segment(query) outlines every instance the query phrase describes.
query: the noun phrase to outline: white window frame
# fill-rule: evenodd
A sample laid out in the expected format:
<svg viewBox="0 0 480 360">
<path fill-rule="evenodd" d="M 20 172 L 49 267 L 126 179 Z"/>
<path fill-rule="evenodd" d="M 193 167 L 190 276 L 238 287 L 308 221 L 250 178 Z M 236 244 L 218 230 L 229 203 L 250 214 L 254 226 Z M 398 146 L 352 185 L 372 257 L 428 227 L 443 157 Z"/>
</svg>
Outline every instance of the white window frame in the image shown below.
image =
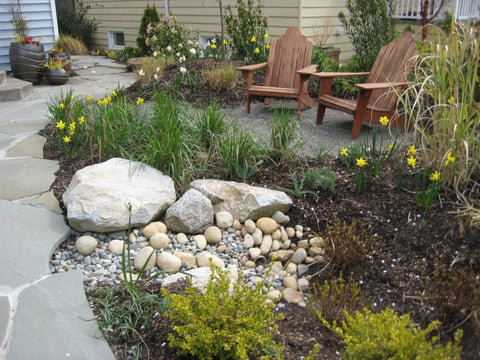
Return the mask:
<svg viewBox="0 0 480 360">
<path fill-rule="evenodd" d="M 118 33 L 124 34 L 123 35 L 124 39 L 124 43 L 125 41 L 125 33 L 122 31 L 112 30 L 108 30 L 107 33 L 108 48 L 110 49 L 117 50 L 121 50 L 125 49 L 125 43 L 123 45 L 119 45 L 115 43 L 116 38 L 115 34 Z"/>
</svg>

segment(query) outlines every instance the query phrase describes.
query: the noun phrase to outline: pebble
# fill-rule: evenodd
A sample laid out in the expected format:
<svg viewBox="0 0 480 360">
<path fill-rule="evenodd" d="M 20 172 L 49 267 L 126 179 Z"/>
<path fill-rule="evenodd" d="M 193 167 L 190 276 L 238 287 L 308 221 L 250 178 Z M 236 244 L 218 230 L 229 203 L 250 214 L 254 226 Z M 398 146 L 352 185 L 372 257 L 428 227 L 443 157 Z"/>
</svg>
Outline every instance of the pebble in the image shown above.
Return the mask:
<svg viewBox="0 0 480 360">
<path fill-rule="evenodd" d="M 97 239 L 93 237 L 88 235 L 83 235 L 85 236 L 81 236 L 75 241 L 75 246 L 78 252 L 79 253 L 85 256 L 93 253 L 98 245 L 98 243 Z"/>
<path fill-rule="evenodd" d="M 167 228 L 165 224 L 162 222 L 158 221 L 156 222 L 152 222 L 145 227 L 142 232 L 145 237 L 149 239 L 155 234 L 158 233 L 165 233 L 167 232 Z"/>
<path fill-rule="evenodd" d="M 160 270 L 164 270 L 165 271 L 174 273 L 179 271 L 181 267 L 182 263 L 182 260 L 176 256 L 170 253 L 166 252 L 161 252 L 157 257 L 156 263 Z"/>
<path fill-rule="evenodd" d="M 268 255 L 272 247 L 273 240 L 271 235 L 268 234 L 264 236 L 262 242 L 260 246 L 261 254 L 264 255 Z"/>
<path fill-rule="evenodd" d="M 230 212 L 226 211 L 220 211 L 215 214 L 215 221 L 217 226 L 222 229 L 226 229 L 230 228 L 233 224 L 234 219 Z"/>
<path fill-rule="evenodd" d="M 108 244 L 108 248 L 107 246 L 108 251 L 114 254 L 121 254 L 123 250 L 124 246 L 124 241 L 116 239 L 113 240 L 111 240 Z"/>
<path fill-rule="evenodd" d="M 219 227 L 215 226 L 209 226 L 204 232 L 204 236 L 208 244 L 219 244 L 222 239 L 222 232 Z"/>
<path fill-rule="evenodd" d="M 278 224 L 274 219 L 266 217 L 261 217 L 263 218 L 259 218 L 256 222 L 256 227 L 260 229 L 264 234 L 271 234 L 278 228 Z"/>
<path fill-rule="evenodd" d="M 155 249 L 149 246 L 146 246 L 138 251 L 134 258 L 134 266 L 136 270 L 141 270 L 145 263 L 146 263 L 148 264 L 146 265 L 144 269 L 146 271 L 150 270 L 155 266 L 156 260 Z M 149 259 L 149 257 L 153 252 L 153 254 Z M 148 263 L 147 262 L 147 258 L 148 259 Z"/>
<path fill-rule="evenodd" d="M 198 248 L 198 249 L 203 250 L 206 248 L 207 244 L 207 243 L 206 239 L 204 235 L 196 235 L 192 238 Z"/>
<path fill-rule="evenodd" d="M 253 234 L 256 229 L 256 226 L 254 221 L 250 219 L 247 219 L 244 225 L 246 230 L 249 234 Z"/>
<path fill-rule="evenodd" d="M 155 249 L 165 249 L 170 245 L 171 241 L 167 234 L 158 232 L 158 233 L 153 234 L 150 238 L 149 242 L 151 247 Z"/>
</svg>

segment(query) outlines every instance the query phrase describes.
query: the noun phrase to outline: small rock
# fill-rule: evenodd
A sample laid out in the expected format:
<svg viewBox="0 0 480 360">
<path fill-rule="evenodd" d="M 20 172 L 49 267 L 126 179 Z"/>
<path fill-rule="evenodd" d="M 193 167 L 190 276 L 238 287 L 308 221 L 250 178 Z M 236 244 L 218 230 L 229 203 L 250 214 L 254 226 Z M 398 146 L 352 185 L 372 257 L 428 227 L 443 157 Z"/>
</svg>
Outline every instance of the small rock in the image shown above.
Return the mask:
<svg viewBox="0 0 480 360">
<path fill-rule="evenodd" d="M 286 272 L 292 274 L 296 274 L 297 272 L 297 265 L 295 263 L 291 262 L 286 266 L 285 270 Z"/>
<path fill-rule="evenodd" d="M 282 292 L 283 299 L 288 303 L 299 304 L 299 305 L 304 304 L 304 300 L 302 294 L 296 290 L 292 288 L 285 288 Z"/>
<path fill-rule="evenodd" d="M 244 237 L 244 243 L 247 249 L 248 249 L 254 246 L 254 240 L 252 236 L 253 235 L 247 234 Z"/>
<path fill-rule="evenodd" d="M 272 239 L 275 240 L 281 240 L 282 236 L 282 234 L 281 229 L 278 229 L 274 231 L 272 235 Z"/>
<path fill-rule="evenodd" d="M 311 246 L 322 247 L 324 247 L 326 244 L 325 240 L 321 237 L 314 237 L 310 239 L 309 242 Z"/>
<path fill-rule="evenodd" d="M 197 262 L 199 267 L 210 267 L 210 258 L 212 262 L 212 263 L 217 266 L 221 268 L 225 268 L 225 263 L 217 256 L 207 251 L 203 251 L 196 255 Z"/>
<path fill-rule="evenodd" d="M 190 253 L 186 252 L 174 251 L 173 254 L 181 260 L 182 264 L 185 263 L 190 267 L 193 267 L 197 266 L 197 261 L 194 255 Z"/>
<path fill-rule="evenodd" d="M 170 245 L 171 241 L 167 234 L 158 232 L 158 233 L 153 234 L 150 238 L 149 242 L 151 247 L 155 249 L 165 249 Z"/>
<path fill-rule="evenodd" d="M 251 259 L 254 260 L 258 258 L 261 254 L 262 253 L 260 248 L 254 247 L 253 247 L 249 249 L 249 254 Z"/>
<path fill-rule="evenodd" d="M 275 259 L 282 262 L 291 258 L 294 253 L 294 251 L 292 250 L 282 250 L 284 249 L 273 252 L 272 252 L 271 256 L 277 258 Z"/>
<path fill-rule="evenodd" d="M 318 247 L 314 246 L 313 246 L 309 248 L 308 253 L 310 256 L 315 257 L 317 255 L 324 255 L 325 252 L 323 248 Z"/>
<path fill-rule="evenodd" d="M 182 264 L 182 260 L 176 256 L 170 253 L 166 252 L 162 252 L 157 256 L 157 260 L 156 262 L 159 269 L 169 272 L 173 272 L 174 273 L 179 271 Z"/>
<path fill-rule="evenodd" d="M 150 270 L 155 266 L 156 260 L 156 256 L 155 251 L 152 247 L 148 246 L 146 246 L 138 251 L 134 258 L 134 266 L 136 270 L 141 270 L 145 263 L 146 263 L 148 264 L 146 266 L 144 270 L 146 271 Z M 153 255 L 150 257 L 150 256 L 153 252 Z M 147 259 L 150 258 L 147 263 Z"/>
<path fill-rule="evenodd" d="M 98 245 L 98 240 L 92 236 L 84 235 L 85 236 L 81 236 L 75 241 L 75 246 L 78 252 L 82 255 L 86 256 L 92 254 L 95 250 Z"/>
<path fill-rule="evenodd" d="M 252 234 L 252 236 L 254 240 L 254 245 L 260 245 L 263 239 L 263 235 L 262 231 L 258 228 L 256 228 Z"/>
<path fill-rule="evenodd" d="M 295 233 L 295 237 L 299 239 L 301 239 L 303 236 L 303 232 L 299 231 L 296 231 Z"/>
<path fill-rule="evenodd" d="M 242 224 L 241 226 L 240 220 L 239 222 L 236 218 L 233 222 L 232 227 L 234 230 L 238 230 L 242 229 Z"/>
<path fill-rule="evenodd" d="M 246 231 L 250 234 L 254 234 L 253 233 L 256 229 L 256 227 L 255 222 L 250 219 L 247 219 L 245 222 L 245 227 Z"/>
<path fill-rule="evenodd" d="M 288 276 L 284 278 L 283 283 L 284 288 L 291 288 L 297 290 L 297 281 L 295 277 L 293 276 Z"/>
<path fill-rule="evenodd" d="M 204 236 L 208 244 L 218 244 L 222 239 L 222 232 L 219 227 L 215 226 L 209 226 L 204 232 Z"/>
<path fill-rule="evenodd" d="M 107 248 L 108 251 L 114 254 L 120 254 L 123 252 L 124 246 L 124 241 L 116 239 L 109 241 Z"/>
<path fill-rule="evenodd" d="M 274 289 L 276 290 L 272 290 L 267 293 L 267 299 L 268 299 L 275 302 L 282 298 L 282 293 L 278 290 Z"/>
<path fill-rule="evenodd" d="M 282 228 L 281 231 L 281 241 L 284 242 L 288 240 L 289 238 L 287 232 L 286 233 L 285 229 Z"/>
<path fill-rule="evenodd" d="M 203 250 L 206 248 L 207 244 L 207 243 L 206 239 L 204 235 L 196 235 L 192 237 L 192 239 L 196 244 L 198 249 Z"/>
<path fill-rule="evenodd" d="M 283 225 L 289 222 L 290 220 L 290 218 L 282 212 L 280 211 L 276 211 L 272 216 L 273 219 L 279 224 Z"/>
<path fill-rule="evenodd" d="M 226 211 L 220 211 L 215 214 L 215 220 L 216 224 L 219 228 L 224 229 L 230 228 L 233 224 L 234 219 L 230 212 Z"/>
<path fill-rule="evenodd" d="M 307 265 L 303 264 L 299 264 L 298 266 L 297 264 L 297 276 L 300 277 L 304 275 L 308 271 L 309 267 Z"/>
<path fill-rule="evenodd" d="M 300 248 L 308 249 L 309 247 L 309 245 L 308 240 L 300 240 L 299 242 L 298 240 L 297 246 Z"/>
<path fill-rule="evenodd" d="M 178 244 L 183 245 L 189 244 L 188 243 L 189 241 L 187 235 L 186 235 L 183 233 L 179 233 L 177 234 L 176 234 L 175 238 Z"/>
<path fill-rule="evenodd" d="M 217 252 L 222 253 L 224 253 L 226 249 L 226 244 L 220 244 L 217 248 Z"/>
<path fill-rule="evenodd" d="M 155 234 L 158 233 L 165 233 L 167 232 L 167 228 L 165 224 L 162 222 L 158 221 L 156 222 L 152 222 L 146 226 L 145 227 L 142 232 L 145 237 L 149 239 Z"/>
<path fill-rule="evenodd" d="M 288 240 L 286 241 L 281 244 L 281 248 L 284 249 L 289 249 L 291 245 L 291 240 Z"/>
<path fill-rule="evenodd" d="M 244 265 L 245 268 L 255 268 L 256 265 L 254 261 L 248 260 L 247 260 Z"/>
<path fill-rule="evenodd" d="M 295 229 L 291 227 L 288 227 L 285 229 L 289 239 L 293 238 L 295 235 Z"/>
<path fill-rule="evenodd" d="M 296 264 L 299 264 L 303 262 L 307 256 L 307 254 L 306 250 L 302 248 L 298 248 L 292 256 L 291 261 Z"/>
<path fill-rule="evenodd" d="M 307 290 L 309 287 L 309 282 L 308 280 L 304 278 L 299 278 L 297 282 L 297 287 L 298 291 L 302 292 Z"/>
<path fill-rule="evenodd" d="M 256 223 L 256 227 L 260 229 L 264 234 L 271 234 L 277 229 L 279 225 L 278 224 L 274 219 L 266 217 L 263 217 L 258 219 Z"/>
<path fill-rule="evenodd" d="M 272 236 L 268 234 L 264 236 L 262 242 L 260 246 L 261 254 L 263 255 L 267 255 L 270 251 L 272 247 L 272 241 L 273 243 Z"/>
<path fill-rule="evenodd" d="M 281 243 L 277 240 L 273 240 L 272 245 L 272 251 L 276 251 L 280 249 Z"/>
</svg>

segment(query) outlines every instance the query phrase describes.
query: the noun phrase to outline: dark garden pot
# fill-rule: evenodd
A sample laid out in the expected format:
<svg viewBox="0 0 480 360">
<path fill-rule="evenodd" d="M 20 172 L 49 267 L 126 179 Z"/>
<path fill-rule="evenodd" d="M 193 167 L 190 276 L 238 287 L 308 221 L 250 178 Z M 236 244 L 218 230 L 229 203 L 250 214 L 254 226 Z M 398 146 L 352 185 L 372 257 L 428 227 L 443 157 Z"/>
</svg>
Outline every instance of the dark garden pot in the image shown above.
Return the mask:
<svg viewBox="0 0 480 360">
<path fill-rule="evenodd" d="M 61 85 L 65 84 L 68 80 L 69 76 L 68 72 L 64 69 L 47 69 L 46 72 L 46 77 L 49 84 L 54 85 Z"/>
<path fill-rule="evenodd" d="M 11 43 L 10 45 L 9 56 L 11 68 L 14 77 L 22 80 L 31 82 L 35 85 L 40 84 L 43 74 L 43 64 L 45 60 L 45 54 L 43 44 L 38 44 L 30 43 L 26 44 L 18 43 Z"/>
</svg>

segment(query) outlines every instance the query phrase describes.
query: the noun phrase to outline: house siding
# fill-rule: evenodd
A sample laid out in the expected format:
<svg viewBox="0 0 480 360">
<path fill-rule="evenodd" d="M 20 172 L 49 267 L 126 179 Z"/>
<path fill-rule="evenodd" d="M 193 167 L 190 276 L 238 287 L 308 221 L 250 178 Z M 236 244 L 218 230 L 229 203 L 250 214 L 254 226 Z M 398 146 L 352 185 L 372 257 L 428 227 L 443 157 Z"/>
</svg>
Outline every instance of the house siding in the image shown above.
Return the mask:
<svg viewBox="0 0 480 360">
<path fill-rule="evenodd" d="M 56 17 L 55 4 L 54 0 L 21 0 L 21 6 L 23 15 L 29 27 L 29 35 L 42 42 L 46 51 L 53 47 L 55 41 L 58 36 L 58 30 Z M 10 43 L 14 36 L 14 29 L 12 24 L 10 23 L 11 15 L 8 9 L 8 0 L 1 0 L 0 11 L 0 70 L 6 71 L 10 71 L 9 56 L 9 51 Z"/>
</svg>

